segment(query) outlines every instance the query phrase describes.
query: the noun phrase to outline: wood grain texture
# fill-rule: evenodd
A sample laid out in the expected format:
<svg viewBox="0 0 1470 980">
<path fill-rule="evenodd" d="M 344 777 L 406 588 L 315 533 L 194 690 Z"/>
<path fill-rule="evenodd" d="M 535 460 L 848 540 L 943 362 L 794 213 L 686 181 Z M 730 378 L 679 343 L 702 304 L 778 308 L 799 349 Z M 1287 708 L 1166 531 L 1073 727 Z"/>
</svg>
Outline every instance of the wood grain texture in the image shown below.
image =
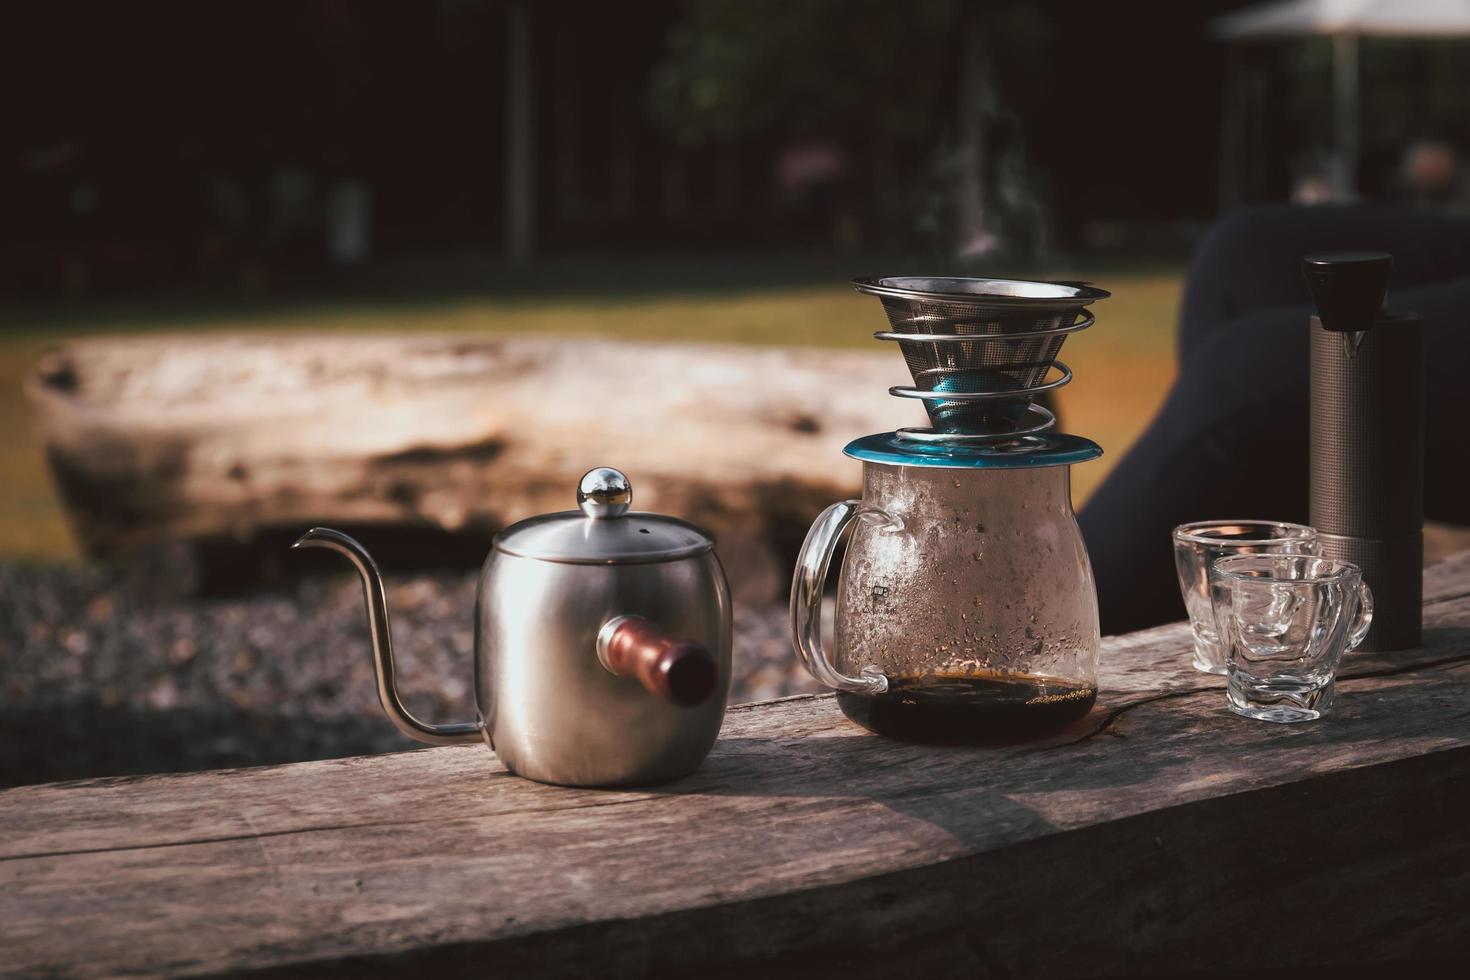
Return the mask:
<svg viewBox="0 0 1470 980">
<path fill-rule="evenodd" d="M 1193 673 L 1182 623 L 1106 641 L 1099 707 L 1071 730 L 1047 742 L 992 748 L 924 748 L 881 740 L 850 725 L 825 695 L 734 708 L 714 752 L 698 774 L 668 786 L 626 792 L 545 787 L 509 775 L 483 747 L 467 746 L 259 769 L 62 783 L 0 792 L 0 970 L 19 975 L 175 975 L 220 972 L 494 975 L 794 975 L 818 967 L 845 975 L 1076 975 L 1412 960 L 1470 950 L 1470 589 L 1470 554 L 1426 572 L 1426 646 L 1413 652 L 1350 658 L 1331 717 L 1306 727 L 1247 723 L 1225 712 L 1220 680 Z"/>
</svg>

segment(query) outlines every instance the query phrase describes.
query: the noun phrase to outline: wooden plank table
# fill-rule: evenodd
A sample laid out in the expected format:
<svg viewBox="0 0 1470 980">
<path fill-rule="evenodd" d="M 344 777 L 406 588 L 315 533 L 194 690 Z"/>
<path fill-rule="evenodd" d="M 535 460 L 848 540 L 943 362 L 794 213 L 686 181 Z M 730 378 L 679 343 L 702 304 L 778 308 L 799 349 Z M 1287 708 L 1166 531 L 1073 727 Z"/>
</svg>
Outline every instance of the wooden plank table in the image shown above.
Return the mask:
<svg viewBox="0 0 1470 980">
<path fill-rule="evenodd" d="M 631 791 L 567 790 L 510 777 L 483 747 L 455 747 L 269 768 L 81 781 L 0 792 L 0 971 L 21 975 L 174 975 L 218 972 L 566 976 L 665 973 L 709 977 L 827 972 L 844 975 L 1071 975 L 1432 961 L 1470 948 L 1470 552 L 1426 572 L 1425 647 L 1409 653 L 1349 658 L 1331 717 L 1299 727 L 1247 722 L 1224 711 L 1221 681 L 1192 672 L 1183 623 L 1105 641 L 1100 706 L 1075 728 L 1045 743 L 973 749 L 906 746 L 869 735 L 844 720 L 829 697 L 796 698 L 732 709 L 717 749 L 697 775 L 669 786 Z"/>
</svg>

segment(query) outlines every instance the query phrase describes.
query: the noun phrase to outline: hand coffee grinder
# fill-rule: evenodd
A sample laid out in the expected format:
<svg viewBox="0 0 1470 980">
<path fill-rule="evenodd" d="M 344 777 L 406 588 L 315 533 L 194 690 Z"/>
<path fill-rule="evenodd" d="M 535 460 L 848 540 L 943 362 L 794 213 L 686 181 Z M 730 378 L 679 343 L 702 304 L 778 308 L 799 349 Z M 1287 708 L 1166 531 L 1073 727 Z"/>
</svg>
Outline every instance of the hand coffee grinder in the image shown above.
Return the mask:
<svg viewBox="0 0 1470 980">
<path fill-rule="evenodd" d="M 1372 652 L 1412 648 L 1420 644 L 1422 627 L 1424 380 L 1422 317 L 1412 313 L 1387 313 L 1384 302 L 1393 258 L 1384 252 L 1346 252 L 1305 256 L 1303 269 L 1319 313 L 1311 318 L 1310 522 L 1318 530 L 1321 554 L 1358 564 L 1376 602 L 1372 626 L 1359 649 Z"/>
</svg>

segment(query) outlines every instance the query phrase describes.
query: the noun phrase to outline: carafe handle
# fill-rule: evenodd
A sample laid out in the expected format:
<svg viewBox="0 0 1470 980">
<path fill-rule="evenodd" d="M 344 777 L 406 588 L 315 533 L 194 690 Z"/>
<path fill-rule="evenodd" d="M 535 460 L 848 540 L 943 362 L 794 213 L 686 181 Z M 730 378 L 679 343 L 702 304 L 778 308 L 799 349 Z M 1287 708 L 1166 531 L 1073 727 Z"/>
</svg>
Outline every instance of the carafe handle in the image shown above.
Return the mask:
<svg viewBox="0 0 1470 980">
<path fill-rule="evenodd" d="M 881 509 L 859 500 L 847 500 L 832 505 L 822 512 L 809 530 L 798 557 L 790 598 L 790 623 L 793 645 L 800 660 L 809 673 L 820 682 L 839 691 L 871 695 L 883 694 L 888 690 L 888 679 L 876 665 L 865 666 L 858 677 L 849 677 L 837 670 L 824 651 L 821 638 L 821 604 L 828 572 L 837 544 L 856 518 L 868 515 L 881 519 L 896 531 L 903 524 Z"/>
</svg>

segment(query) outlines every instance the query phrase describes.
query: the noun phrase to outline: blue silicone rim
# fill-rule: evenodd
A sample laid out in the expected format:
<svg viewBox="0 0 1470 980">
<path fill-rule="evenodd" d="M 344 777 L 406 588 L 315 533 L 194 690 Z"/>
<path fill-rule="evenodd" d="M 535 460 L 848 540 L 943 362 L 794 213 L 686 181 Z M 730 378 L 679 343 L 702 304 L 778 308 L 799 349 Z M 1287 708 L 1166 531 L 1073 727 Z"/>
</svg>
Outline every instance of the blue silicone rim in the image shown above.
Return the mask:
<svg viewBox="0 0 1470 980">
<path fill-rule="evenodd" d="M 895 431 L 864 436 L 849 443 L 844 449 L 844 455 L 862 461 L 904 466 L 974 469 L 1014 469 L 1066 465 L 1094 460 L 1103 454 L 1101 447 L 1087 438 L 1063 433 L 1045 433 L 997 443 L 961 445 L 921 442 L 904 438 Z"/>
</svg>

